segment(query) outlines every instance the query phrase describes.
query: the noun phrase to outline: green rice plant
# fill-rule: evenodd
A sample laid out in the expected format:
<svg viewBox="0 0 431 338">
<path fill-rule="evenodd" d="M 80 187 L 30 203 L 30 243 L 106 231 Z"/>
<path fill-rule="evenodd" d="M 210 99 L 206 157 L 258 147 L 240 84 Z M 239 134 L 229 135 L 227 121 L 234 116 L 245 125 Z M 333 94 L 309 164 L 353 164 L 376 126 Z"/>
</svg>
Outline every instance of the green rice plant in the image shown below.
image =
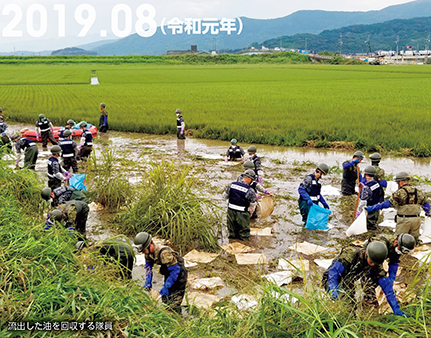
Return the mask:
<svg viewBox="0 0 431 338">
<path fill-rule="evenodd" d="M 190 167 L 186 166 L 177 167 L 174 162 L 168 162 L 163 160 L 159 163 L 152 163 L 151 168 L 148 172 L 148 176 L 144 177 L 142 184 L 137 189 L 139 195 L 135 201 L 127 207 L 126 211 L 118 216 L 120 230 L 126 234 L 133 235 L 144 230 L 154 236 L 159 236 L 167 240 L 180 251 L 184 251 L 196 247 L 209 250 L 216 250 L 218 246 L 217 241 L 220 225 L 219 208 L 210 199 L 197 195 L 192 189 L 196 179 L 189 176 Z"/>
<path fill-rule="evenodd" d="M 431 87 L 429 80 L 431 69 L 427 67 L 404 66 L 375 68 L 366 66 L 336 66 L 280 63 L 271 57 L 261 57 L 221 56 L 202 60 L 196 56 L 185 56 L 170 58 L 163 56 L 99 57 L 41 58 L 0 58 L 0 62 L 6 60 L 13 61 L 14 65 L 2 65 L 3 80 L 0 87 L 5 119 L 34 124 L 39 113 L 44 113 L 55 125 L 64 125 L 69 118 L 97 124 L 99 116 L 98 102 L 106 101 L 110 128 L 114 130 L 163 134 L 172 134 L 176 132 L 174 109 L 182 108 L 187 130 L 192 128 L 194 137 L 229 140 L 234 136 L 241 143 L 262 143 L 286 146 L 306 146 L 311 140 L 316 147 L 331 147 L 344 144 L 370 151 L 381 151 L 410 149 L 413 156 L 431 156 L 431 135 L 427 132 L 431 117 L 423 112 L 430 109 L 427 97 Z M 89 86 L 90 71 L 96 68 L 100 86 Z"/>
<path fill-rule="evenodd" d="M 91 199 L 95 202 L 100 204 L 109 210 L 117 210 L 121 207 L 126 205 L 134 198 L 134 190 L 131 184 L 124 175 L 122 168 L 115 168 L 115 164 L 119 161 L 116 157 L 116 148 L 111 146 L 102 150 L 101 155 L 102 159 L 97 159 L 95 155 L 91 156 L 87 162 L 88 180 L 87 179 Z"/>
<path fill-rule="evenodd" d="M 18 171 L 6 170 L 0 170 L 0 190 L 9 192 L 10 194 L 24 206 L 24 210 L 28 212 L 38 213 L 39 211 L 43 210 L 44 204 L 41 198 L 40 193 L 44 185 L 43 183 L 34 171 L 26 169 L 23 169 Z M 6 166 L 6 164 L 0 157 L 0 167 Z"/>
</svg>

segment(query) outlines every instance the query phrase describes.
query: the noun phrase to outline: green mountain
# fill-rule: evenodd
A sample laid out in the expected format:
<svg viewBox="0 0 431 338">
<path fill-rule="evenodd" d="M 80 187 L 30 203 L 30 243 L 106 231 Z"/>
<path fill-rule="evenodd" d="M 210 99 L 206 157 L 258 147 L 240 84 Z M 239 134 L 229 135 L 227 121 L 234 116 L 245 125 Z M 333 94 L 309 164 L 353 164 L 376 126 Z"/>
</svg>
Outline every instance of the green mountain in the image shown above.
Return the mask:
<svg viewBox="0 0 431 338">
<path fill-rule="evenodd" d="M 216 35 L 189 35 L 185 34 L 173 35 L 166 29 L 167 34 L 163 35 L 159 26 L 155 35 L 149 38 L 144 38 L 134 34 L 113 43 L 105 44 L 92 49 L 100 55 L 155 54 L 165 54 L 167 50 L 189 50 L 191 44 L 197 44 L 199 50 L 214 50 L 216 45 L 216 50 L 227 49 L 237 49 L 249 45 L 254 42 L 261 42 L 275 37 L 292 35 L 301 33 L 318 34 L 324 30 L 335 29 L 354 24 L 372 24 L 397 19 L 407 19 L 418 17 L 431 16 L 431 0 L 418 0 L 406 4 L 391 6 L 378 11 L 358 12 L 337 12 L 313 10 L 309 11 L 299 11 L 287 16 L 275 19 L 261 20 L 242 17 L 243 29 L 240 35 L 233 34 L 229 35 L 225 33 Z"/>
<path fill-rule="evenodd" d="M 340 34 L 342 37 L 342 53 L 354 53 L 367 52 L 367 45 L 365 42 L 369 39 L 371 51 L 382 50 L 397 50 L 396 41 L 398 36 L 399 40 L 398 46 L 400 50 L 406 49 L 406 46 L 411 46 L 417 50 L 424 50 L 431 32 L 431 17 L 423 17 L 405 20 L 393 20 L 382 23 L 369 25 L 354 25 L 345 27 L 338 29 L 324 31 L 318 35 L 310 34 L 298 34 L 291 36 L 285 36 L 265 41 L 260 45 L 252 44 L 256 47 L 264 46 L 270 48 L 278 47 L 299 49 L 298 48 L 320 51 L 328 51 L 335 52 L 339 51 Z"/>
</svg>

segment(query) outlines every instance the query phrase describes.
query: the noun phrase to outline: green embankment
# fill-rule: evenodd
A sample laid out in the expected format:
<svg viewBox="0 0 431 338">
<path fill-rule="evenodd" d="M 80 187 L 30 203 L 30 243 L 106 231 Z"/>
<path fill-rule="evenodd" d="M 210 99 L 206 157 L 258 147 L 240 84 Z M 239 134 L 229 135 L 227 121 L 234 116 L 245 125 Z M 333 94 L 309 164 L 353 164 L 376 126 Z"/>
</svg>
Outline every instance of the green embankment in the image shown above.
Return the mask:
<svg viewBox="0 0 431 338">
<path fill-rule="evenodd" d="M 1 65 L 0 103 L 8 120 L 35 123 L 38 113 L 45 113 L 56 125 L 64 125 L 68 118 L 98 123 L 99 102 L 106 101 L 111 129 L 159 134 L 174 133 L 176 129 L 174 110 L 182 108 L 187 129 L 193 129 L 196 137 L 227 140 L 235 137 L 242 143 L 262 143 L 291 146 L 303 146 L 311 143 L 314 147 L 331 147 L 333 142 L 352 142 L 355 147 L 370 151 L 403 150 L 415 156 L 431 156 L 431 135 L 428 131 L 431 125 L 429 93 L 431 88 L 430 76 L 431 68 L 424 66 L 404 66 L 388 67 L 287 64 L 274 57 L 231 56 L 243 60 L 260 60 L 258 64 L 206 64 L 201 60 L 196 64 L 150 64 L 163 60 L 174 63 L 175 59 L 166 56 L 149 57 L 131 58 L 142 62 L 127 64 L 127 57 L 102 57 L 96 58 L 64 57 L 66 64 L 56 63 L 44 65 L 25 64 L 29 59 L 24 59 L 13 65 Z M 89 86 L 91 70 L 97 70 L 100 86 Z M 184 56 L 182 60 L 193 59 L 197 56 Z M 48 57 L 44 62 L 49 63 L 52 58 Z"/>
</svg>

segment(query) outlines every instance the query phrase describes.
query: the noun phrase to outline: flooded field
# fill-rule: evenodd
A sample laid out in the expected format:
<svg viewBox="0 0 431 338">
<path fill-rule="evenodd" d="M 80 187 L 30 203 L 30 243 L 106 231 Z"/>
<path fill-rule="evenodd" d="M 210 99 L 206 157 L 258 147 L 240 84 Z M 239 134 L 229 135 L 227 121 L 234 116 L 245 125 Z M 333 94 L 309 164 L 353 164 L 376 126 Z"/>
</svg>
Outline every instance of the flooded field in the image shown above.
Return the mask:
<svg viewBox="0 0 431 338">
<path fill-rule="evenodd" d="M 289 270 L 289 265 L 283 262 L 291 261 L 302 272 L 294 271 L 294 278 L 288 281 L 291 289 L 300 294 L 305 280 L 318 281 L 324 269 L 325 260 L 334 258 L 342 245 L 352 241 L 346 238 L 345 230 L 350 226 L 353 209 L 354 199 L 342 197 L 340 191 L 342 169 L 341 165 L 343 161 L 352 159 L 352 152 L 295 148 L 276 147 L 265 145 L 256 145 L 264 169 L 263 186 L 275 195 L 275 210 L 269 218 L 253 220 L 251 227 L 256 228 L 249 241 L 239 243 L 245 245 L 236 252 L 234 247 L 222 252 L 210 262 L 189 267 L 189 284 L 194 285 L 195 281 L 204 278 L 220 277 L 223 284 L 213 287 L 196 287 L 192 294 L 198 293 L 197 300 L 205 296 L 211 301 L 216 302 L 227 296 L 233 296 L 240 292 L 255 292 L 256 286 L 262 276 L 278 272 L 280 278 L 285 278 L 281 272 Z M 165 159 L 174 161 L 178 165 L 188 165 L 192 167 L 191 174 L 197 178 L 196 193 L 214 200 L 219 207 L 226 208 L 226 203 L 222 196 L 225 187 L 242 173 L 242 162 L 235 164 L 224 162 L 224 154 L 229 145 L 225 142 L 188 138 L 184 140 L 177 140 L 173 135 L 161 136 L 110 131 L 106 134 L 99 134 L 95 141 L 96 157 L 107 147 L 115 147 L 117 156 L 128 161 L 129 166 L 119 165 L 116 169 L 122 171 L 132 184 L 142 181 L 142 172 L 148 170 L 150 162 Z M 321 180 L 323 187 L 322 194 L 327 201 L 332 212 L 329 222 L 330 229 L 326 231 L 313 231 L 305 229 L 302 224 L 298 206 L 298 187 L 305 175 L 312 173 L 316 165 L 322 162 L 327 163 L 331 168 L 331 172 Z M 392 157 L 383 156 L 381 164 L 387 175 L 394 175 L 400 171 L 406 171 L 413 175 L 417 175 L 424 179 L 429 179 L 431 159 Z M 117 235 L 113 214 L 108 213 L 93 203 L 91 207 L 87 227 L 88 238 L 93 241 L 101 240 Z M 265 261 L 256 261 L 260 264 L 240 264 L 235 252 L 241 253 L 261 254 Z M 36 170 L 46 181 L 46 161 L 50 155 L 49 151 L 43 151 L 39 143 L 39 155 Z M 133 273 L 133 279 L 143 284 L 144 271 L 140 257 Z M 306 241 L 311 247 L 312 253 L 304 253 L 290 247 Z M 219 245 L 224 246 L 229 244 L 225 228 L 219 239 Z M 155 272 L 155 288 L 159 289 L 163 283 L 161 275 Z M 431 187 L 418 181 L 418 187 L 431 194 Z M 19 130 L 26 126 L 18 124 L 11 126 L 11 130 Z M 394 214 L 385 213 L 384 220 L 393 220 Z M 225 213 L 221 212 L 220 224 L 226 224 Z M 384 227 L 382 231 L 388 233 L 394 232 L 391 227 Z M 362 169 L 369 164 L 368 157 L 360 165 Z M 401 262 L 411 266 L 413 257 Z M 368 238 L 365 234 L 354 238 L 362 240 Z M 238 144 L 246 149 L 249 144 Z M 209 288 L 214 291 L 201 293 Z M 325 248 L 320 252 L 316 246 Z M 192 293 L 192 285 L 188 291 Z M 257 231 L 267 229 L 266 232 Z"/>
</svg>

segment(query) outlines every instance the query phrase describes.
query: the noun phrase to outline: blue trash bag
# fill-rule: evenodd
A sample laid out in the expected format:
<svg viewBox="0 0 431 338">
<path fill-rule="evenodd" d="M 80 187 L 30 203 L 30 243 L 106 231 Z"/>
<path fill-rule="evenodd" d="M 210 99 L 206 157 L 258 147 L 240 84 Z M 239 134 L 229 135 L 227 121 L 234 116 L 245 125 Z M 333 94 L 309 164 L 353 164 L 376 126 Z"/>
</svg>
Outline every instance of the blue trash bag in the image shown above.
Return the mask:
<svg viewBox="0 0 431 338">
<path fill-rule="evenodd" d="M 331 214 L 331 211 L 322 207 L 318 206 L 317 204 L 313 204 L 310 208 L 308 216 L 306 225 L 306 229 L 315 230 L 325 230 L 329 229 L 327 225 L 329 218 L 329 214 Z"/>
<path fill-rule="evenodd" d="M 84 185 L 85 176 L 87 176 L 84 174 L 74 174 L 69 180 L 69 186 L 74 188 L 77 190 L 87 192 L 87 190 L 88 190 L 86 185 Z"/>
</svg>

